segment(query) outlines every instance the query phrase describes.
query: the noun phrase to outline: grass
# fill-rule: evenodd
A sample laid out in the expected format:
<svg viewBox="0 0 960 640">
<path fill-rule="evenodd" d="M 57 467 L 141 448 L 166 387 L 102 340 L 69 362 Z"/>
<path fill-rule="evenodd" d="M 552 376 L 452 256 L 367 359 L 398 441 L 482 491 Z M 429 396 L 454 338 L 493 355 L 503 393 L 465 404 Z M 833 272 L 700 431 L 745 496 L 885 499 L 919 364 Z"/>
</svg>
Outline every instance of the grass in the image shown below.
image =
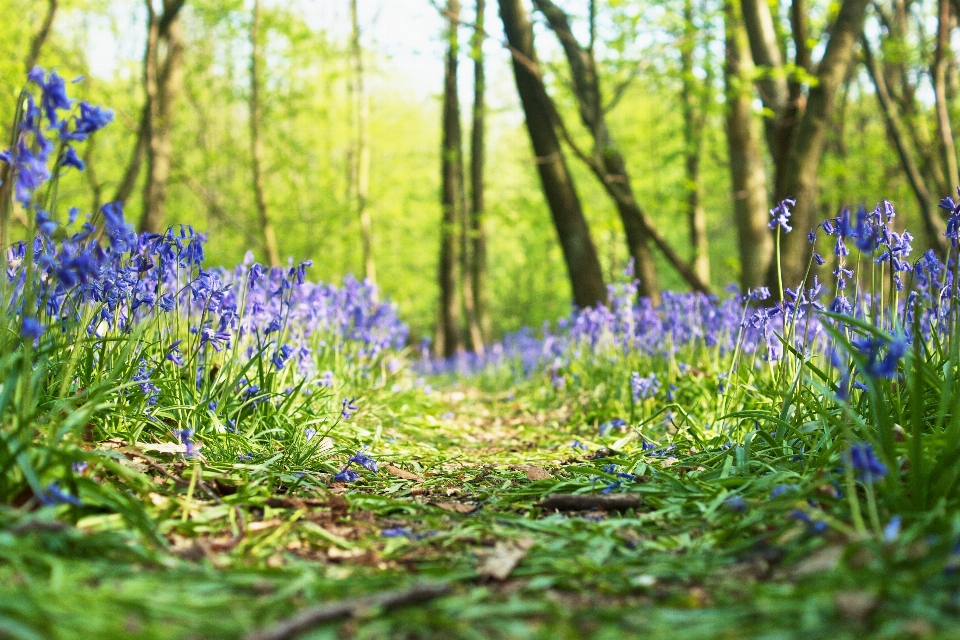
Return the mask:
<svg viewBox="0 0 960 640">
<path fill-rule="evenodd" d="M 909 238 L 894 231 L 887 206 L 831 220 L 819 236 L 838 247 L 832 302 L 812 278 L 770 307 L 762 290 L 717 300 L 667 293 L 660 309 L 636 300 L 634 284 L 622 282 L 610 308 L 582 310 L 535 337 L 528 331 L 509 338 L 486 361 L 419 362 L 406 346 L 406 328 L 369 288 L 349 278 L 339 287 L 304 282 L 305 264 L 267 270 L 249 261 L 231 271 L 207 271 L 203 262 L 203 239 L 190 228 L 137 237 L 113 204 L 90 217 L 102 231 L 81 228 L 56 200 L 59 162 L 87 128 L 106 125 L 105 112 L 82 108 L 54 145 L 42 113 L 24 96 L 12 164 L 17 206 L 33 214 L 34 251 L 18 243 L 8 252 L 8 278 L 0 288 L 7 310 L 0 328 L 0 635 L 16 638 L 280 638 L 292 615 L 320 616 L 298 638 L 603 638 L 627 635 L 657 638 L 955 637 L 960 613 L 960 324 L 956 248 L 944 263 L 931 253 L 908 264 Z M 573 494 L 593 504 L 581 510 L 547 508 L 543 500 Z M 31 77 L 47 98 L 63 87 L 54 74 Z M 960 230 L 960 207 L 947 202 L 953 234 Z"/>
</svg>

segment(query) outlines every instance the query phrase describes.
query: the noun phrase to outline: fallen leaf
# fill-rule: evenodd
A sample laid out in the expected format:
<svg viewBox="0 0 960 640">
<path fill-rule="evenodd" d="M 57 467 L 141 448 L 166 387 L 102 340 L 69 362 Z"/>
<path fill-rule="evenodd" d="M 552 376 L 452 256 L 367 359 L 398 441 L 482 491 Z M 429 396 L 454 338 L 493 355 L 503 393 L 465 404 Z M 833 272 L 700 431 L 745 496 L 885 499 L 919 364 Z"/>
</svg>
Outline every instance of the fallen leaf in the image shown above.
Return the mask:
<svg viewBox="0 0 960 640">
<path fill-rule="evenodd" d="M 366 550 L 358 548 L 344 549 L 334 546 L 327 549 L 327 556 L 332 560 L 344 560 L 357 558 L 363 556 L 367 553 Z"/>
<path fill-rule="evenodd" d="M 836 594 L 834 603 L 838 612 L 842 616 L 846 619 L 853 622 L 860 623 L 864 622 L 877 605 L 878 599 L 876 595 L 872 593 L 864 591 L 844 591 Z"/>
<path fill-rule="evenodd" d="M 842 546 L 830 546 L 816 552 L 799 563 L 794 570 L 794 574 L 799 577 L 828 572 L 833 570 L 838 566 L 843 555 L 844 549 Z"/>
<path fill-rule="evenodd" d="M 553 476 L 543 468 L 535 465 L 528 465 L 525 470 L 526 475 L 529 480 L 534 481 L 553 479 Z"/>
<path fill-rule="evenodd" d="M 157 444 L 143 443 L 138 444 L 138 448 L 144 451 L 150 451 L 162 453 L 187 453 L 187 449 L 186 444 L 180 443 L 159 443 Z M 202 443 L 194 443 L 193 446 L 194 450 L 202 448 Z"/>
<path fill-rule="evenodd" d="M 251 532 L 255 532 L 278 526 L 283 522 L 279 519 L 272 519 L 268 520 L 260 521 L 249 523 L 247 526 L 247 530 Z"/>
<path fill-rule="evenodd" d="M 668 468 L 672 466 L 678 462 L 678 459 L 674 457 L 670 457 L 663 460 L 661 464 L 662 468 Z"/>
<path fill-rule="evenodd" d="M 471 505 L 453 501 L 438 501 L 431 504 L 445 510 L 463 514 L 467 514 L 475 511 L 478 507 L 475 505 Z"/>
<path fill-rule="evenodd" d="M 388 464 L 383 467 L 390 474 L 401 479 L 419 482 L 423 480 L 415 474 L 400 468 Z"/>
<path fill-rule="evenodd" d="M 506 579 L 523 558 L 534 543 L 532 538 L 526 537 L 513 541 L 498 541 L 492 550 L 479 553 L 485 558 L 478 569 L 479 576 L 501 581 Z"/>
</svg>

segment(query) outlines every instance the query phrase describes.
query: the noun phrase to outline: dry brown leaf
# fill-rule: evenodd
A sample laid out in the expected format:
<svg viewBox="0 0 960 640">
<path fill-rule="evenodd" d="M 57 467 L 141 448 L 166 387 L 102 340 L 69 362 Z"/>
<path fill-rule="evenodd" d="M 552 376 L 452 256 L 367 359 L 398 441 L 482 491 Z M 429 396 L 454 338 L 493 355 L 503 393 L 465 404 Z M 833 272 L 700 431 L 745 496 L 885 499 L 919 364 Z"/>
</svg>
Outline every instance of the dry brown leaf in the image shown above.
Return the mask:
<svg viewBox="0 0 960 640">
<path fill-rule="evenodd" d="M 863 623 L 876 607 L 878 603 L 878 599 L 876 595 L 865 591 L 851 590 L 838 593 L 835 597 L 835 606 L 840 615 L 850 621 L 858 623 Z"/>
<path fill-rule="evenodd" d="M 834 570 L 839 564 L 842 558 L 844 551 L 843 546 L 831 546 L 822 549 L 814 553 L 799 563 L 794 569 L 794 573 L 797 577 L 801 577 L 816 574 L 825 573 Z"/>
<path fill-rule="evenodd" d="M 400 468 L 388 464 L 383 467 L 390 474 L 401 479 L 419 482 L 423 480 L 415 474 Z"/>
<path fill-rule="evenodd" d="M 358 548 L 348 549 L 342 549 L 333 545 L 332 547 L 328 548 L 327 553 L 328 557 L 332 560 L 341 560 L 352 559 L 364 556 L 367 552 L 366 550 Z"/>
<path fill-rule="evenodd" d="M 527 465 L 525 472 L 527 478 L 532 481 L 546 480 L 553 479 L 553 476 L 542 467 L 535 465 Z"/>
<path fill-rule="evenodd" d="M 254 522 L 247 524 L 247 530 L 251 532 L 256 532 L 278 526 L 282 523 L 281 519 L 273 519 Z"/>
<path fill-rule="evenodd" d="M 149 451 L 163 453 L 180 453 L 187 454 L 187 449 L 186 444 L 178 443 L 159 443 L 157 444 L 143 443 L 138 444 L 138 448 L 144 451 Z M 194 450 L 202 448 L 202 443 L 194 443 L 193 447 Z"/>
<path fill-rule="evenodd" d="M 670 457 L 662 460 L 662 468 L 668 468 L 672 466 L 678 462 L 678 459 L 674 457 Z"/>
<path fill-rule="evenodd" d="M 500 581 L 505 580 L 524 557 L 529 549 L 533 546 L 533 538 L 525 537 L 514 541 L 498 541 L 492 550 L 482 552 L 480 555 L 484 556 L 483 562 L 478 569 L 478 573 L 482 577 L 495 579 Z"/>
<path fill-rule="evenodd" d="M 438 501 L 431 504 L 445 510 L 463 514 L 467 514 L 475 511 L 477 507 L 474 505 L 470 505 L 454 501 Z"/>
</svg>

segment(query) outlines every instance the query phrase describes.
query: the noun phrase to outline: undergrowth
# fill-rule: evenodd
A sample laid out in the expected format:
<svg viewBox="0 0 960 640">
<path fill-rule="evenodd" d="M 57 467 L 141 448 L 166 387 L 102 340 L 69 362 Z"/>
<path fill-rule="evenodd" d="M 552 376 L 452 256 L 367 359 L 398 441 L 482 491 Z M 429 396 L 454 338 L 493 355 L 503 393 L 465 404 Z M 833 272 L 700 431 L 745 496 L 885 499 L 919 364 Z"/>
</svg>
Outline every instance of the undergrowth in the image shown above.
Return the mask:
<svg viewBox="0 0 960 640">
<path fill-rule="evenodd" d="M 3 220 L 16 208 L 31 220 L 26 239 L 8 248 L 0 341 L 0 635 L 21 638 L 190 638 L 283 637 L 277 622 L 319 603 L 345 603 L 383 592 L 413 593 L 426 584 L 450 587 L 416 606 L 359 605 L 307 630 L 307 637 L 422 638 L 737 637 L 949 637 L 959 618 L 960 447 L 957 247 L 960 207 L 944 199 L 951 250 L 945 261 L 931 252 L 910 263 L 910 234 L 895 231 L 893 206 L 883 201 L 874 211 L 843 212 L 811 234 L 811 271 L 797 290 L 732 292 L 722 298 L 668 293 L 658 308 L 638 299 L 631 273 L 614 289 L 611 306 L 577 311 L 540 334 L 524 330 L 491 349 L 488 358 L 436 362 L 406 349 L 406 327 L 370 287 L 349 278 L 339 287 L 308 282 L 305 263 L 270 268 L 249 259 L 231 271 L 205 267 L 202 236 L 186 225 L 161 235 L 135 234 L 115 202 L 86 217 L 58 202 L 58 174 L 84 168 L 74 149 L 113 117 L 106 109 L 69 101 L 62 78 L 36 69 L 21 99 L 7 168 Z M 789 200 L 772 211 L 777 234 L 789 231 Z M 581 496 L 581 509 L 551 508 L 550 498 Z M 830 284 L 821 284 L 815 268 L 831 260 Z"/>
</svg>

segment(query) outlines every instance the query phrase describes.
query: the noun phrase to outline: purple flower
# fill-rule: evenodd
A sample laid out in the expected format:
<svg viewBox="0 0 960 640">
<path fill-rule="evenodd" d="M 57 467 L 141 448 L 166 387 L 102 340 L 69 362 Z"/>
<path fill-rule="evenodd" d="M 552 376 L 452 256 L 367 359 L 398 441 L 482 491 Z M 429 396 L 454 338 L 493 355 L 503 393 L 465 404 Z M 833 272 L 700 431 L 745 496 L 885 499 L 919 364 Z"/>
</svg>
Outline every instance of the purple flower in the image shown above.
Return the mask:
<svg viewBox="0 0 960 640">
<path fill-rule="evenodd" d="M 57 482 L 51 482 L 46 488 L 38 497 L 44 506 L 54 506 L 58 504 L 69 504 L 80 507 L 84 504 L 76 497 L 62 490 L 59 486 Z"/>
<path fill-rule="evenodd" d="M 77 155 L 73 147 L 67 147 L 61 159 L 61 166 L 68 167 L 73 167 L 82 172 L 85 168 L 85 164 Z"/>
<path fill-rule="evenodd" d="M 190 429 L 175 430 L 175 433 L 185 447 L 185 457 L 190 458 L 196 456 L 196 451 L 193 439 L 194 434 L 194 430 Z"/>
<path fill-rule="evenodd" d="M 899 535 L 901 528 L 902 518 L 898 515 L 894 515 L 886 526 L 884 527 L 883 532 L 884 542 L 891 543 L 895 542 Z"/>
<path fill-rule="evenodd" d="M 353 404 L 357 398 L 352 398 L 348 400 L 343 398 L 342 405 L 341 418 L 345 420 L 349 420 L 352 416 L 352 412 L 359 410 L 357 406 Z"/>
<path fill-rule="evenodd" d="M 382 530 L 381 535 L 385 537 L 409 537 L 413 535 L 410 529 L 402 527 L 395 527 Z"/>
<path fill-rule="evenodd" d="M 849 460 L 852 468 L 860 473 L 861 479 L 865 482 L 870 483 L 877 479 L 884 477 L 887 473 L 887 468 L 875 455 L 871 445 L 864 443 L 860 443 L 852 446 L 849 452 Z"/>
<path fill-rule="evenodd" d="M 359 477 L 358 473 L 348 468 L 344 468 L 343 470 L 338 473 L 334 476 L 334 481 L 348 483 L 356 481 Z"/>
<path fill-rule="evenodd" d="M 80 114 L 76 119 L 74 130 L 70 137 L 72 140 L 81 141 L 85 140 L 89 135 L 105 127 L 112 122 L 114 115 L 113 110 L 91 105 L 85 102 L 80 102 Z"/>
<path fill-rule="evenodd" d="M 635 372 L 631 374 L 631 389 L 634 402 L 639 402 L 655 395 L 662 385 L 654 372 L 647 376 L 642 378 L 639 373 Z"/>
<path fill-rule="evenodd" d="M 782 228 L 785 233 L 791 232 L 792 230 L 788 223 L 791 213 L 790 208 L 796 204 L 796 200 L 789 198 L 785 198 L 778 203 L 774 208 L 770 210 L 771 220 L 767 226 L 771 229 Z"/>
<path fill-rule="evenodd" d="M 375 461 L 361 451 L 358 451 L 355 455 L 348 459 L 348 463 L 355 463 L 366 469 L 375 473 L 378 472 L 378 467 Z"/>
<path fill-rule="evenodd" d="M 31 340 L 36 340 L 44 333 L 45 329 L 34 317 L 25 316 L 22 320 L 22 326 L 21 333 L 22 337 Z"/>
</svg>

